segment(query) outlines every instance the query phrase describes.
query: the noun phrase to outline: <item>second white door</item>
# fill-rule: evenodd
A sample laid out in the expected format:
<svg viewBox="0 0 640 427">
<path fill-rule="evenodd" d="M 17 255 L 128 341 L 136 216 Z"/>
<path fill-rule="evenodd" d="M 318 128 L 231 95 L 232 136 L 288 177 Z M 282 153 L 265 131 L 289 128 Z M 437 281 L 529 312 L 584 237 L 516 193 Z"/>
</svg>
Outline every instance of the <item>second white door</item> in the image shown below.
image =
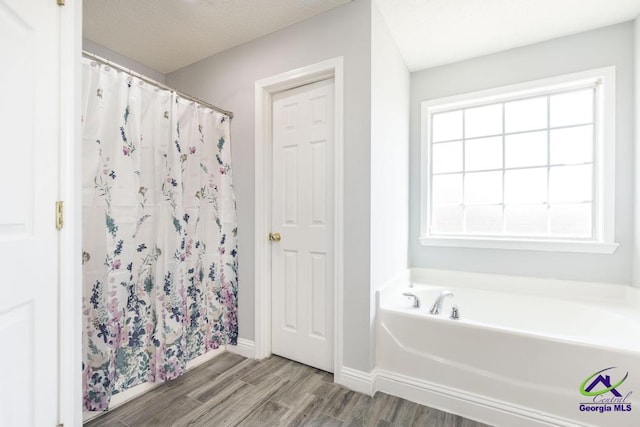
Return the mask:
<svg viewBox="0 0 640 427">
<path fill-rule="evenodd" d="M 333 351 L 334 213 L 334 80 L 329 79 L 279 93 L 273 97 L 272 208 L 272 232 L 280 234 L 280 240 L 272 243 L 272 353 L 330 372 L 333 372 Z"/>
</svg>

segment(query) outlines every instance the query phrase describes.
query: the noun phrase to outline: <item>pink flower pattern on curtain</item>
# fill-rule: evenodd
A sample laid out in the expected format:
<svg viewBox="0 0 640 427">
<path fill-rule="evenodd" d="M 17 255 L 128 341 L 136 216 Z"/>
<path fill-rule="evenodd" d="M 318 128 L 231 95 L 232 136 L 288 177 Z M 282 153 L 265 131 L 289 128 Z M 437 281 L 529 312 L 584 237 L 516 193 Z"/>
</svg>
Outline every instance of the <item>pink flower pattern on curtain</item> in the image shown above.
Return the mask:
<svg viewBox="0 0 640 427">
<path fill-rule="evenodd" d="M 237 343 L 237 218 L 232 183 L 228 117 L 104 65 L 83 59 L 83 321 L 83 351 L 84 406 L 86 410 L 106 410 L 112 395 L 142 383 L 167 381 L 182 374 L 188 361 L 220 346 Z"/>
</svg>

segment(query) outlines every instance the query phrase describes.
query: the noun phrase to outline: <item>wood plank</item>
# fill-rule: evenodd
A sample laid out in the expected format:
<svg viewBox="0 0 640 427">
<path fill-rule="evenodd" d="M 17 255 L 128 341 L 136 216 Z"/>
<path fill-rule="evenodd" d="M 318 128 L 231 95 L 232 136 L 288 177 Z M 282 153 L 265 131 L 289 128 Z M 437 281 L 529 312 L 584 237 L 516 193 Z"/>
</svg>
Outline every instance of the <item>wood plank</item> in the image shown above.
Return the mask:
<svg viewBox="0 0 640 427">
<path fill-rule="evenodd" d="M 356 392 L 344 388 L 340 388 L 330 398 L 321 409 L 321 412 L 334 418 L 342 420 L 347 420 L 348 416 L 357 403 L 359 396 Z"/>
<path fill-rule="evenodd" d="M 271 401 L 267 401 L 257 409 L 253 411 L 245 418 L 236 425 L 239 427 L 250 427 L 273 426 L 278 425 L 289 409 Z"/>
<path fill-rule="evenodd" d="M 348 416 L 345 422 L 345 426 L 352 427 L 362 427 L 366 426 L 375 425 L 375 421 L 371 419 L 371 405 L 373 398 L 360 393 L 358 400 Z"/>
<path fill-rule="evenodd" d="M 165 383 L 167 387 L 171 388 L 185 384 L 189 385 L 196 384 L 201 380 L 209 380 L 214 378 L 220 375 L 218 371 L 214 369 L 206 363 L 198 366 L 185 372 L 184 374 L 177 378 L 173 380 L 169 381 Z"/>
<path fill-rule="evenodd" d="M 139 402 L 135 399 L 127 403 L 121 407 L 114 410 L 114 415 L 125 424 L 129 426 L 135 426 L 143 423 L 165 409 L 174 405 L 177 399 L 175 394 L 167 386 L 159 387 L 149 392 L 149 398 L 143 402 Z"/>
<path fill-rule="evenodd" d="M 106 414 L 94 419 L 89 422 L 84 424 L 84 426 L 89 427 L 130 427 L 125 424 L 121 422 L 121 421 L 109 416 L 111 414 Z"/>
<path fill-rule="evenodd" d="M 340 386 L 336 384 L 323 381 L 321 381 L 309 392 L 312 394 L 323 399 L 327 400 L 336 393 L 340 390 Z"/>
<path fill-rule="evenodd" d="M 233 425 L 247 417 L 256 408 L 268 401 L 273 394 L 281 387 L 285 385 L 289 381 L 282 379 L 277 379 L 271 382 L 266 382 L 256 386 L 235 379 L 236 383 L 243 383 L 232 392 L 223 397 L 216 395 L 195 411 L 185 417 L 185 421 L 189 421 L 190 425 L 216 426 L 227 425 Z"/>
<path fill-rule="evenodd" d="M 290 362 L 285 359 L 277 356 L 273 356 L 261 362 L 252 370 L 241 377 L 242 380 L 248 383 L 256 385 L 264 381 L 267 381 L 277 376 L 282 376 L 283 371 Z"/>
<path fill-rule="evenodd" d="M 395 406 L 400 399 L 394 396 L 383 393 L 378 392 L 372 399 L 370 406 L 369 420 L 376 421 L 382 419 L 388 420 L 392 415 L 393 410 Z"/>
<path fill-rule="evenodd" d="M 225 372 L 218 375 L 214 381 L 204 383 L 199 386 L 192 389 L 188 394 L 191 397 L 204 403 L 207 402 L 218 394 L 223 393 L 225 389 L 260 363 L 255 360 L 247 359 L 233 366 Z"/>
<path fill-rule="evenodd" d="M 304 398 L 309 394 L 321 383 L 323 376 L 315 373 L 313 368 L 293 362 L 281 369 L 281 378 L 288 380 L 288 386 L 277 391 L 271 400 L 289 408 L 300 405 Z"/>
<path fill-rule="evenodd" d="M 129 427 L 156 427 L 162 425 L 171 425 L 184 419 L 183 418 L 203 404 L 187 396 L 183 396 L 175 400 L 163 410 L 156 413 L 149 413 L 143 422 L 133 424 L 129 423 Z"/>
<path fill-rule="evenodd" d="M 242 362 L 247 360 L 247 359 L 239 355 L 233 353 L 225 352 L 219 356 L 215 357 L 211 362 L 207 363 L 207 369 L 211 369 L 216 371 L 220 373 L 224 373 L 233 367 Z"/>
<path fill-rule="evenodd" d="M 423 406 L 420 406 L 417 410 L 412 425 L 413 427 L 427 426 L 458 427 L 461 418 L 455 415 L 444 412 L 436 409 Z"/>
<path fill-rule="evenodd" d="M 341 427 L 343 423 L 339 420 L 323 414 L 319 414 L 314 417 L 306 423 L 301 426 L 308 427 Z"/>
<path fill-rule="evenodd" d="M 304 425 L 315 417 L 320 414 L 320 408 L 327 402 L 323 399 L 313 395 L 307 394 L 302 399 L 300 405 L 292 408 L 287 412 L 281 421 L 281 425 L 293 427 Z"/>
<path fill-rule="evenodd" d="M 222 418 L 233 412 L 233 406 L 240 403 L 242 399 L 255 387 L 240 380 L 235 380 L 220 389 L 214 394 L 202 405 L 196 410 L 184 417 L 179 424 L 198 425 L 205 425 L 204 423 L 217 414 Z"/>
<path fill-rule="evenodd" d="M 167 382 L 165 386 L 167 388 L 166 392 L 174 396 L 176 398 L 189 393 L 193 390 L 199 388 L 204 387 L 215 382 L 218 377 L 223 374 L 211 369 L 203 369 L 198 371 L 196 375 L 183 376 L 171 381 Z M 164 390 L 158 390 L 161 392 L 165 392 Z"/>
<path fill-rule="evenodd" d="M 414 418 L 417 411 L 419 405 L 413 402 L 408 401 L 403 399 L 398 399 L 393 406 L 391 412 L 386 419 L 395 425 L 405 426 L 409 426 L 412 422 Z"/>
</svg>

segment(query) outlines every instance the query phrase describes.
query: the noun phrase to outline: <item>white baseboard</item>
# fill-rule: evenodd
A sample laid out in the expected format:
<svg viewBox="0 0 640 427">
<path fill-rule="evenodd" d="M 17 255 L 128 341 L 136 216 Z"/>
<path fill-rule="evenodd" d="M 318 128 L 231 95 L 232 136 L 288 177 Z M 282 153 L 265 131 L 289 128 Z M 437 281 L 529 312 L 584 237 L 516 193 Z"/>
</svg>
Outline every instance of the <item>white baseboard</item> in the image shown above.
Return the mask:
<svg viewBox="0 0 640 427">
<path fill-rule="evenodd" d="M 373 389 L 374 381 L 373 373 L 368 373 L 358 370 L 346 367 L 342 367 L 339 374 L 334 376 L 335 382 L 351 390 L 359 392 L 371 396 L 376 391 Z"/>
<path fill-rule="evenodd" d="M 378 391 L 385 393 L 427 406 L 491 425 L 527 427 L 574 427 L 578 424 L 573 421 L 506 402 L 492 399 L 410 377 L 385 370 L 375 369 L 370 373 L 346 367 L 342 367 L 339 374 L 335 375 L 336 383 L 355 391 L 372 396 Z"/>
<path fill-rule="evenodd" d="M 219 349 L 210 350 L 206 353 L 195 358 L 187 362 L 186 367 L 186 371 L 187 371 L 209 361 L 216 357 L 220 355 L 224 352 L 224 348 L 217 348 Z"/>
<path fill-rule="evenodd" d="M 255 342 L 250 340 L 239 338 L 237 344 L 238 345 L 227 345 L 226 348 L 228 352 L 240 355 L 244 357 L 254 359 L 255 357 Z"/>
<path fill-rule="evenodd" d="M 374 379 L 373 390 L 382 392 L 406 399 L 417 403 L 491 425 L 527 427 L 573 427 L 577 426 L 576 422 L 521 406 L 477 395 L 384 370 L 376 370 L 373 375 Z"/>
</svg>

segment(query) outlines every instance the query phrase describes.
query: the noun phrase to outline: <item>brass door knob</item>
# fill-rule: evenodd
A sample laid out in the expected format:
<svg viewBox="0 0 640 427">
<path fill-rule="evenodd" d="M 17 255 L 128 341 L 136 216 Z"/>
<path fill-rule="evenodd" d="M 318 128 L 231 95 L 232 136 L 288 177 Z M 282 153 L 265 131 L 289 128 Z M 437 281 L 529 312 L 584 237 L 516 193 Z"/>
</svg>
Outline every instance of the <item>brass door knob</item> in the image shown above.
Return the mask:
<svg viewBox="0 0 640 427">
<path fill-rule="evenodd" d="M 269 233 L 269 240 L 275 242 L 279 242 L 281 239 L 281 235 L 278 233 Z"/>
</svg>

